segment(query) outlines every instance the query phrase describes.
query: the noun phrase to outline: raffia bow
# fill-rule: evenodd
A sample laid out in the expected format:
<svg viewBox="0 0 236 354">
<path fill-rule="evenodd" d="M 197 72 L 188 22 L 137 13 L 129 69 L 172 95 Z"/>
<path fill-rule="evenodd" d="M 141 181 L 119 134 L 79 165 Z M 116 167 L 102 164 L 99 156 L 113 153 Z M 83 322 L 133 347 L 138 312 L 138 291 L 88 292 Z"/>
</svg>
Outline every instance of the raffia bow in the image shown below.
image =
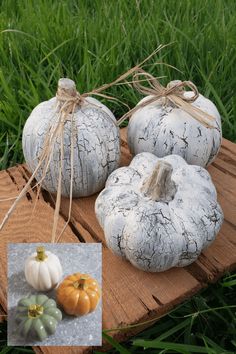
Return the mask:
<svg viewBox="0 0 236 354">
<path fill-rule="evenodd" d="M 50 127 L 46 134 L 41 155 L 38 158 L 38 163 L 36 167 L 28 181 L 17 197 L 0 199 L 1 201 L 14 199 L 13 203 L 5 215 L 0 225 L 0 232 L 19 202 L 31 188 L 31 184 L 39 171 L 42 170 L 42 178 L 32 188 L 38 188 L 37 190 L 36 201 L 31 215 L 33 215 L 42 185 L 51 161 L 56 141 L 59 141 L 60 145 L 61 157 L 59 163 L 59 175 L 53 222 L 52 235 L 51 242 L 58 242 L 65 230 L 71 217 L 72 200 L 73 180 L 74 170 L 73 172 L 74 150 L 73 148 L 75 136 L 74 131 L 74 115 L 77 106 L 82 106 L 86 101 L 91 105 L 97 105 L 86 100 L 86 98 L 93 95 L 124 103 L 115 97 L 109 96 L 103 93 L 107 89 L 113 86 L 121 84 L 125 80 L 157 53 L 169 45 L 161 45 L 141 62 L 120 76 L 111 83 L 105 84 L 86 93 L 81 94 L 73 87 L 71 91 L 60 89 L 57 92 L 57 105 L 56 110 L 58 113 L 58 119 Z M 69 203 L 68 218 L 63 228 L 57 237 L 56 237 L 61 200 L 62 176 L 63 159 L 64 155 L 64 123 L 69 119 L 71 123 L 71 169 L 70 188 Z"/>
<path fill-rule="evenodd" d="M 77 91 L 75 85 L 73 85 L 73 81 L 69 79 L 60 79 L 58 85 L 58 89 L 56 95 L 57 100 L 59 103 L 59 108 L 60 112 L 58 113 L 64 112 L 65 114 L 69 114 L 75 111 L 75 109 L 78 105 L 80 107 L 87 103 L 92 106 L 99 107 L 101 107 L 100 106 L 85 99 L 91 96 L 97 96 L 108 99 L 109 100 L 113 100 L 121 103 L 127 106 L 126 104 L 115 97 L 105 94 L 100 92 L 114 85 L 114 83 L 107 84 L 100 87 L 89 92 L 81 94 Z M 66 89 L 62 86 L 61 87 L 60 82 L 63 82 L 63 85 L 65 80 L 71 82 L 71 87 Z"/>
<path fill-rule="evenodd" d="M 133 76 L 131 83 L 137 91 L 146 96 L 152 96 L 140 104 L 139 104 L 124 115 L 119 119 L 118 124 L 120 125 L 123 121 L 129 117 L 134 113 L 141 108 L 158 101 L 163 98 L 162 104 L 164 105 L 169 104 L 181 109 L 188 113 L 191 117 L 195 119 L 203 125 L 208 128 L 213 129 L 217 129 L 214 125 L 215 118 L 207 113 L 196 107 L 191 104 L 199 97 L 199 93 L 197 87 L 190 81 L 181 81 L 179 80 L 171 81 L 166 87 L 162 86 L 158 80 L 150 74 L 146 72 L 142 69 L 138 68 Z M 185 88 L 190 88 L 194 95 L 189 96 L 185 95 Z M 149 87 L 145 86 L 140 83 L 144 81 L 148 83 Z"/>
<path fill-rule="evenodd" d="M 71 215 L 72 199 L 73 181 L 74 141 L 75 137 L 74 130 L 74 115 L 77 106 L 82 106 L 87 102 L 91 105 L 97 105 L 86 100 L 87 96 L 98 96 L 119 102 L 125 103 L 114 97 L 102 93 L 107 89 L 113 86 L 118 85 L 127 84 L 126 79 L 133 74 L 133 81 L 130 81 L 141 94 L 153 96 L 129 111 L 121 119 L 117 121 L 117 125 L 121 124 L 122 122 L 140 108 L 152 103 L 163 97 L 171 102 L 177 107 L 181 108 L 208 128 L 215 128 L 206 120 L 213 121 L 213 117 L 190 104 L 198 97 L 198 92 L 196 86 L 189 81 L 170 83 L 166 88 L 161 85 L 156 78 L 146 72 L 141 68 L 145 63 L 162 49 L 169 45 L 160 45 L 157 49 L 141 62 L 120 76 L 112 82 L 104 85 L 89 92 L 81 94 L 74 88 L 69 92 L 59 88 L 57 92 L 57 110 L 59 118 L 50 127 L 46 134 L 41 155 L 38 158 L 38 163 L 36 167 L 28 181 L 17 197 L 0 199 L 0 201 L 15 199 L 13 203 L 0 224 L 0 232 L 19 202 L 31 188 L 31 185 L 38 172 L 42 170 L 42 177 L 32 188 L 39 187 L 38 189 L 32 214 L 33 215 L 42 185 L 44 179 L 52 159 L 55 143 L 59 141 L 61 153 L 61 157 L 59 163 L 59 173 L 57 193 L 56 197 L 52 233 L 52 242 L 58 242 L 65 230 L 69 222 Z M 57 237 L 57 230 L 61 200 L 62 174 L 64 151 L 64 124 L 69 119 L 71 123 L 71 154 L 70 158 L 71 164 L 70 193 L 69 200 L 68 220 Z M 189 87 L 195 93 L 193 97 L 189 98 L 184 96 L 184 87 Z M 146 87 L 140 84 L 141 81 L 147 81 L 150 87 Z M 144 80 L 138 80 L 140 76 L 144 76 Z"/>
</svg>

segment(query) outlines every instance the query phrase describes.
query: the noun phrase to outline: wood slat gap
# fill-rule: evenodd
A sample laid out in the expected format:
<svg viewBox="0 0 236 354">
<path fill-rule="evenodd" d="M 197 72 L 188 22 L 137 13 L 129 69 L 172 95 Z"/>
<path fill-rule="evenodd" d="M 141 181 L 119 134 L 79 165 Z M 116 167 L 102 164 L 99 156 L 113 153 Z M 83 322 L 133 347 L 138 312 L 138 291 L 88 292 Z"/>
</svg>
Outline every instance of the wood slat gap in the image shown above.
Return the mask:
<svg viewBox="0 0 236 354">
<path fill-rule="evenodd" d="M 148 327 L 177 305 L 199 291 L 209 283 L 217 280 L 224 272 L 236 268 L 236 240 L 234 236 L 236 229 L 236 178 L 235 161 L 236 145 L 223 139 L 222 146 L 218 157 L 209 168 L 210 173 L 218 191 L 219 200 L 225 214 L 224 224 L 218 236 L 211 246 L 201 254 L 197 261 L 187 267 L 179 269 L 175 268 L 166 272 L 153 274 L 140 271 L 136 269 L 129 263 L 117 257 L 107 248 L 103 231 L 99 225 L 94 210 L 94 203 L 97 195 L 86 198 L 74 199 L 72 206 L 72 217 L 60 242 L 101 242 L 103 247 L 103 328 L 119 328 L 140 323 L 153 319 L 153 322 L 127 330 L 119 330 L 110 334 L 119 341 L 124 340 Z M 54 203 L 53 198 L 49 193 L 42 190 L 39 196 L 37 211 L 33 219 L 34 224 L 27 223 L 32 211 L 32 205 L 35 200 L 37 190 L 33 189 L 30 193 L 31 199 L 23 198 L 9 223 L 2 233 L 1 251 L 4 252 L 8 240 L 31 242 L 39 241 L 50 242 Z M 24 164 L 1 172 L 0 185 L 3 193 L 12 196 L 22 189 L 30 176 L 28 169 Z M 85 354 L 95 348 L 61 347 L 38 347 L 34 350 L 41 354 L 56 354 L 59 348 L 61 353 L 76 354 Z M 128 149 L 126 133 L 126 129 L 121 129 L 121 166 L 125 166 L 130 163 L 132 156 Z M 5 311 L 6 303 L 6 275 L 5 258 L 0 260 L 3 290 L 0 294 L 0 311 Z M 68 198 L 63 198 L 60 213 L 60 230 L 67 220 L 69 203 Z M 3 208 L 0 212 L 4 213 L 10 205 L 9 201 L 2 204 Z M 42 230 L 41 223 L 47 218 L 46 230 Z M 102 349 L 98 347 L 99 351 L 108 349 L 108 345 L 106 343 Z M 32 181 L 31 187 L 35 186 L 36 181 Z M 23 226 L 22 219 L 26 222 Z"/>
<path fill-rule="evenodd" d="M 67 228 L 70 228 L 71 230 L 77 238 L 81 243 L 86 243 L 85 239 L 83 237 L 77 228 L 75 220 L 74 220 L 72 216 L 68 223 Z M 42 190 L 41 193 L 44 201 L 53 209 L 54 209 L 55 203 L 54 205 L 54 201 L 50 193 L 49 194 L 46 190 Z M 59 214 L 63 219 L 65 223 L 69 220 L 66 219 L 68 219 L 66 215 L 62 212 L 59 213 Z"/>
<path fill-rule="evenodd" d="M 216 161 L 212 163 L 212 166 L 216 167 L 217 169 L 221 171 L 225 174 L 232 176 L 234 178 L 236 178 L 236 174 L 226 169 L 226 168 L 219 164 L 218 159 Z"/>
</svg>

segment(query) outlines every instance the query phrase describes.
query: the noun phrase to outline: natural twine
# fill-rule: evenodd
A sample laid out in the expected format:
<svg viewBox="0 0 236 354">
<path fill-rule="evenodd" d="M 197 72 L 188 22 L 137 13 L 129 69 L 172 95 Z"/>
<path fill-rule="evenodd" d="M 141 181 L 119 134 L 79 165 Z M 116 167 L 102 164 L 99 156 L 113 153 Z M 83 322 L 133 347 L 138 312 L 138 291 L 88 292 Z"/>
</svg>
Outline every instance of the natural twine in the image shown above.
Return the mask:
<svg viewBox="0 0 236 354">
<path fill-rule="evenodd" d="M 214 122 L 215 118 L 207 113 L 196 107 L 191 104 L 199 97 L 199 93 L 197 87 L 190 81 L 179 81 L 181 80 L 172 81 L 165 87 L 161 85 L 157 78 L 146 72 L 141 68 L 137 68 L 135 73 L 131 82 L 135 89 L 140 93 L 146 96 L 151 96 L 150 98 L 139 104 L 124 115 L 117 121 L 119 126 L 123 121 L 129 117 L 141 108 L 145 107 L 163 98 L 163 105 L 171 104 L 175 107 L 180 108 L 189 114 L 193 118 L 200 122 L 204 126 L 211 129 L 217 129 L 212 122 Z M 192 89 L 193 95 L 188 98 L 185 94 L 185 88 Z M 141 84 L 142 80 L 148 83 L 149 87 L 147 87 Z M 144 80 L 140 79 L 144 77 Z"/>
<path fill-rule="evenodd" d="M 53 222 L 52 237 L 51 242 L 58 242 L 65 230 L 71 217 L 73 186 L 73 177 L 74 173 L 73 169 L 74 153 L 74 144 L 75 134 L 73 126 L 74 126 L 74 114 L 77 106 L 83 106 L 86 102 L 90 105 L 96 106 L 96 104 L 87 101 L 86 98 L 93 95 L 124 103 L 117 98 L 101 93 L 105 90 L 116 85 L 123 84 L 127 77 L 133 74 L 147 62 L 151 58 L 161 50 L 169 45 L 161 45 L 157 48 L 147 57 L 141 62 L 120 76 L 112 82 L 104 85 L 89 92 L 81 94 L 75 90 L 72 94 L 69 94 L 60 88 L 56 94 L 57 98 L 57 105 L 56 110 L 58 113 L 58 119 L 53 122 L 46 133 L 41 155 L 37 157 L 38 163 L 34 171 L 26 184 L 16 198 L 11 198 L 1 199 L 0 201 L 15 199 L 13 203 L 5 215 L 0 225 L 0 231 L 1 231 L 19 202 L 31 188 L 31 184 L 39 171 L 42 169 L 42 176 L 36 185 L 38 189 L 33 210 L 34 213 L 42 185 L 42 184 L 50 164 L 56 142 L 60 141 L 61 151 L 61 155 L 59 169 L 59 175 Z M 56 238 L 59 218 L 61 199 L 62 175 L 64 150 L 64 125 L 67 120 L 71 120 L 71 174 L 70 185 L 69 208 L 67 221 L 58 236 Z"/>
<path fill-rule="evenodd" d="M 195 85 L 189 81 L 169 83 L 166 88 L 161 85 L 156 78 L 144 71 L 142 67 L 148 60 L 168 45 L 160 45 L 157 49 L 141 62 L 120 76 L 112 82 L 104 85 L 87 93 L 81 94 L 76 90 L 70 94 L 63 89 L 59 88 L 56 95 L 57 99 L 57 105 L 56 110 L 58 113 L 58 119 L 51 125 L 46 133 L 41 155 L 37 157 L 38 163 L 34 171 L 28 181 L 15 200 L 6 214 L 0 226 L 0 232 L 19 202 L 31 188 L 31 184 L 36 176 L 40 169 L 42 169 L 42 176 L 36 185 L 38 188 L 33 211 L 34 212 L 42 184 L 50 164 L 56 142 L 59 141 L 61 150 L 59 166 L 59 175 L 53 222 L 52 237 L 51 242 L 58 242 L 65 230 L 71 217 L 72 204 L 73 184 L 74 141 L 75 137 L 74 126 L 74 114 L 77 106 L 83 106 L 86 102 L 90 105 L 99 106 L 86 100 L 87 97 L 94 95 L 116 101 L 125 104 L 125 103 L 114 97 L 101 93 L 114 85 L 128 84 L 126 78 L 133 74 L 133 79 L 131 83 L 141 94 L 153 96 L 127 112 L 117 123 L 118 126 L 127 118 L 139 109 L 158 100 L 163 97 L 166 103 L 168 101 L 185 111 L 208 128 L 215 128 L 206 120 L 213 121 L 213 117 L 190 104 L 198 97 L 198 91 Z M 58 236 L 56 238 L 61 201 L 62 176 L 64 149 L 64 125 L 68 119 L 71 123 L 71 174 L 68 219 Z M 189 98 L 184 96 L 184 87 L 191 88 L 194 93 L 193 97 Z M 139 83 L 143 81 L 147 81 L 150 87 L 146 87 Z M 144 77 L 144 80 L 138 78 Z M 8 200 L 14 198 L 7 198 Z"/>
</svg>

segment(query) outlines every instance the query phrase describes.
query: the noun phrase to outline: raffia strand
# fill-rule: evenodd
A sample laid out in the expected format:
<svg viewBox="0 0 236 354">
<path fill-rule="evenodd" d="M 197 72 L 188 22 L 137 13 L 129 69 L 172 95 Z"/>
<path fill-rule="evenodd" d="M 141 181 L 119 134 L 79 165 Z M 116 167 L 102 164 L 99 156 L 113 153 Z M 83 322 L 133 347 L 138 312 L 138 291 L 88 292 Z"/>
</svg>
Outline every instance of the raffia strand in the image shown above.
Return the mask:
<svg viewBox="0 0 236 354">
<path fill-rule="evenodd" d="M 163 104 L 171 104 L 175 107 L 179 108 L 185 111 L 193 118 L 209 129 L 217 129 L 214 124 L 215 118 L 207 113 L 196 107 L 191 104 L 199 97 L 199 93 L 197 87 L 190 81 L 179 81 L 181 80 L 172 81 L 165 87 L 161 85 L 157 78 L 148 73 L 141 68 L 137 68 L 133 76 L 133 80 L 131 82 L 134 88 L 140 93 L 146 96 L 152 96 L 140 104 L 139 104 L 121 117 L 118 121 L 118 125 L 122 124 L 124 121 L 141 108 L 145 107 L 163 98 Z M 188 97 L 185 94 L 185 90 L 186 88 L 190 89 L 193 93 L 193 95 Z M 148 84 L 148 86 L 145 86 L 140 83 L 145 80 Z"/>
<path fill-rule="evenodd" d="M 5 215 L 0 226 L 0 231 L 2 229 L 19 202 L 31 188 L 31 184 L 41 169 L 42 171 L 42 176 L 36 185 L 40 187 L 38 188 L 36 202 L 33 209 L 34 211 L 43 181 L 46 176 L 52 157 L 54 148 L 56 141 L 59 141 L 60 146 L 61 156 L 59 163 L 59 170 L 57 192 L 56 196 L 54 216 L 53 220 L 52 237 L 51 242 L 57 242 L 59 241 L 69 222 L 71 215 L 73 184 L 73 163 L 74 159 L 73 152 L 73 142 L 71 146 L 71 168 L 69 214 L 67 222 L 57 237 L 57 228 L 59 220 L 59 216 L 61 200 L 62 178 L 64 138 L 64 125 L 66 121 L 71 120 L 71 129 L 73 129 L 74 113 L 77 106 L 83 106 L 86 102 L 87 104 L 97 106 L 96 104 L 89 102 L 86 98 L 93 95 L 115 101 L 123 104 L 127 106 L 124 102 L 112 96 L 103 93 L 104 91 L 113 86 L 121 84 L 129 77 L 134 74 L 149 60 L 161 50 L 171 44 L 161 45 L 157 48 L 147 57 L 145 59 L 110 83 L 109 84 L 105 84 L 89 92 L 81 94 L 77 91 L 75 85 L 68 83 L 69 89 L 62 88 L 59 83 L 58 91 L 56 95 L 57 99 L 57 105 L 56 110 L 58 115 L 56 120 L 51 125 L 47 132 L 43 146 L 41 155 L 37 158 L 38 162 L 36 167 L 30 178 Z M 70 139 L 73 139 L 73 131 Z"/>
</svg>

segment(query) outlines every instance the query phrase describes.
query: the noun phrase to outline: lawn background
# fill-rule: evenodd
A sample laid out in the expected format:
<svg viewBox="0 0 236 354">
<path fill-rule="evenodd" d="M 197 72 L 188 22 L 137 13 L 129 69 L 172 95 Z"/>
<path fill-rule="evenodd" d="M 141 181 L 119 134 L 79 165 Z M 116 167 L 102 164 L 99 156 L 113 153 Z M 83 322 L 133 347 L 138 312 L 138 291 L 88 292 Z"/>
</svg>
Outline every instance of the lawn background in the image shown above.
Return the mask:
<svg viewBox="0 0 236 354">
<path fill-rule="evenodd" d="M 38 103 L 55 95 L 58 78 L 66 76 L 76 81 L 78 90 L 82 93 L 111 81 L 147 56 L 160 44 L 173 43 L 168 47 L 162 50 L 158 56 L 152 59 L 146 69 L 155 76 L 165 76 L 162 80 L 163 85 L 172 79 L 192 80 L 198 87 L 200 92 L 214 101 L 222 116 L 223 136 L 236 142 L 236 1 L 232 0 L 82 0 L 55 1 L 50 0 L 1 0 L 0 5 L 0 170 L 24 161 L 21 146 L 21 134 L 24 123 L 32 110 Z M 146 349 L 145 353 L 236 353 L 236 341 L 235 308 L 235 293 L 236 278 L 233 274 L 181 306 L 173 313 L 163 319 L 139 336 L 143 340 L 155 340 L 151 344 L 137 339 L 132 340 L 120 347 L 115 343 L 113 353 L 141 353 L 144 346 L 160 347 L 160 349 Z M 128 87 L 114 87 L 108 91 L 133 107 L 141 97 Z M 118 118 L 125 112 L 125 107 L 104 100 Z M 2 338 L 0 354 L 25 350 L 7 348 Z M 178 71 L 164 65 L 155 65 L 156 61 L 166 63 L 176 67 Z M 2 324 L 1 333 L 4 338 L 5 328 Z M 189 345 L 198 346 L 198 349 L 189 347 Z M 111 340 L 106 333 L 104 339 Z M 182 343 L 182 348 L 175 344 Z"/>
</svg>

